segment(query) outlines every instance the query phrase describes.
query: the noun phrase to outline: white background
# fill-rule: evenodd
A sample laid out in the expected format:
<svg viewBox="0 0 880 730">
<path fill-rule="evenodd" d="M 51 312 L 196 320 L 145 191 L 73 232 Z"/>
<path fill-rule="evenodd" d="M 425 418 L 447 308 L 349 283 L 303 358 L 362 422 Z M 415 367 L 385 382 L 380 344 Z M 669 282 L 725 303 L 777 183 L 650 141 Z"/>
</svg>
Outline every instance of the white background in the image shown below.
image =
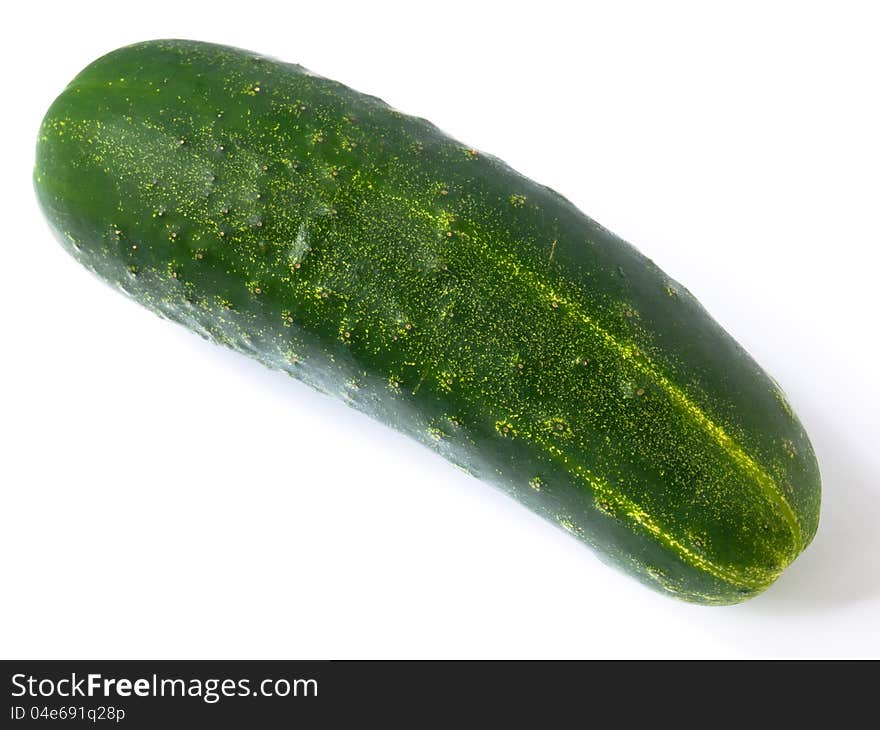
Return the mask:
<svg viewBox="0 0 880 730">
<path fill-rule="evenodd" d="M 880 276 L 880 24 L 869 3 L 454 3 L 258 3 L 70 3 L 21 5 L 5 23 L 2 65 L 2 230 L 0 271 L 3 355 L 0 383 L 0 656 L 7 658 L 668 657 L 880 657 L 880 384 L 877 281 Z M 702 608 L 660 597 L 607 567 L 569 536 L 414 443 L 277 373 L 207 343 L 137 307 L 81 269 L 56 245 L 36 206 L 30 179 L 38 123 L 50 102 L 85 64 L 117 46 L 155 37 L 186 37 L 236 45 L 294 61 L 433 121 L 461 141 L 501 157 L 529 176 L 560 191 L 592 216 L 636 245 L 695 293 L 724 326 L 782 383 L 814 442 L 824 478 L 822 523 L 814 543 L 767 593 L 740 607 Z"/>
</svg>

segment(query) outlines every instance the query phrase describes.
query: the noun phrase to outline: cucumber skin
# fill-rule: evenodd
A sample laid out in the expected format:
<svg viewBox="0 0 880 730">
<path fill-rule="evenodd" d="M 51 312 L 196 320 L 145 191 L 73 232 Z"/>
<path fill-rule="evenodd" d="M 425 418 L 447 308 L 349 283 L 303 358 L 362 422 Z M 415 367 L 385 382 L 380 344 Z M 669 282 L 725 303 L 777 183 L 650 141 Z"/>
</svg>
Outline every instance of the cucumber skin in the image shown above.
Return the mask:
<svg viewBox="0 0 880 730">
<path fill-rule="evenodd" d="M 337 397 L 426 444 L 475 476 L 490 482 L 594 548 L 601 557 L 662 592 L 702 604 L 734 604 L 762 592 L 809 543 L 818 526 L 821 478 L 810 442 L 778 386 L 689 294 L 635 249 L 590 219 L 554 191 L 524 178 L 500 161 L 452 140 L 426 121 L 401 114 L 380 101 L 297 67 L 233 48 L 191 41 L 151 41 L 115 50 L 84 69 L 51 106 L 40 129 L 34 178 L 38 199 L 59 241 L 82 264 L 153 311 Z"/>
</svg>

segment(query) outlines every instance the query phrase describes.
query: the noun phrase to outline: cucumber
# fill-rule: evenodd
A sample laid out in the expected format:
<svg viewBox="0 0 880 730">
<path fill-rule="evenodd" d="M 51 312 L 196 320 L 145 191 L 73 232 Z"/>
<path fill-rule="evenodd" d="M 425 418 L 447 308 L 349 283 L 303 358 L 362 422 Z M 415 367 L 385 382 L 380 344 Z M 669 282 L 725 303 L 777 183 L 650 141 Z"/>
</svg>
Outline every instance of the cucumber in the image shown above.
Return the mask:
<svg viewBox="0 0 880 730">
<path fill-rule="evenodd" d="M 237 49 L 176 39 L 141 43 L 114 51 L 84 69 L 52 104 L 39 131 L 34 182 L 41 206 L 62 245 L 89 270 L 160 315 L 307 383 L 420 440 L 458 466 L 499 488 L 589 545 L 604 559 L 664 593 L 703 604 L 734 604 L 764 591 L 810 542 L 819 524 L 820 476 L 811 443 L 779 387 L 682 287 L 631 246 L 586 216 L 555 191 L 524 178 L 497 159 L 447 137 L 433 125 L 301 68 Z"/>
</svg>

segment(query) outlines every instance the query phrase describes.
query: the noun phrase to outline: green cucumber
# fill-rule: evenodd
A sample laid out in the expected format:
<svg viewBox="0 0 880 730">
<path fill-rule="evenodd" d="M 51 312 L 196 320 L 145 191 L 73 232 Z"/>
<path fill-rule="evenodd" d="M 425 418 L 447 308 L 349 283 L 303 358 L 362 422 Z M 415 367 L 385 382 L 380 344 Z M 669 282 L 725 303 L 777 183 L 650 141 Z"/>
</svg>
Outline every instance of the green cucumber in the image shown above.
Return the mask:
<svg viewBox="0 0 880 730">
<path fill-rule="evenodd" d="M 162 316 L 291 375 L 414 437 L 470 473 L 493 484 L 591 546 L 606 560 L 667 594 L 705 604 L 734 604 L 764 591 L 812 539 L 818 524 L 821 478 L 810 442 L 779 387 L 685 290 L 639 252 L 589 218 L 553 190 L 530 181 L 497 159 L 451 139 L 425 120 L 406 116 L 376 99 L 291 65 L 233 48 L 191 41 L 151 41 L 116 50 L 85 68 L 53 103 L 42 124 L 36 153 L 35 186 L 41 206 L 63 246 L 86 268 Z"/>
</svg>

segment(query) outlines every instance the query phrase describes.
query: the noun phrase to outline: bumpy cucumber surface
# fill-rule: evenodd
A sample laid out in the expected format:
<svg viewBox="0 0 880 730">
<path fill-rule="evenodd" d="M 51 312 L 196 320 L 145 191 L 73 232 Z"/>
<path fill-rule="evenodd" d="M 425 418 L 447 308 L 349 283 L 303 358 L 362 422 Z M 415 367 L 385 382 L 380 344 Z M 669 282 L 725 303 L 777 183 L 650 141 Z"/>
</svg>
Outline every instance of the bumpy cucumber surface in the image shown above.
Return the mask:
<svg viewBox="0 0 880 730">
<path fill-rule="evenodd" d="M 557 193 L 516 173 L 499 160 L 449 138 L 431 124 L 301 68 L 240 50 L 192 41 L 153 41 L 119 49 L 94 62 L 77 76 L 49 109 L 39 133 L 34 184 L 41 204 L 62 245 L 85 267 L 161 315 L 308 383 L 418 439 L 462 468 L 499 487 L 652 587 L 683 599 L 708 604 L 737 603 L 766 589 L 811 540 L 819 522 L 820 478 L 810 442 L 778 386 L 684 289 L 628 244 L 594 222 Z"/>
</svg>

